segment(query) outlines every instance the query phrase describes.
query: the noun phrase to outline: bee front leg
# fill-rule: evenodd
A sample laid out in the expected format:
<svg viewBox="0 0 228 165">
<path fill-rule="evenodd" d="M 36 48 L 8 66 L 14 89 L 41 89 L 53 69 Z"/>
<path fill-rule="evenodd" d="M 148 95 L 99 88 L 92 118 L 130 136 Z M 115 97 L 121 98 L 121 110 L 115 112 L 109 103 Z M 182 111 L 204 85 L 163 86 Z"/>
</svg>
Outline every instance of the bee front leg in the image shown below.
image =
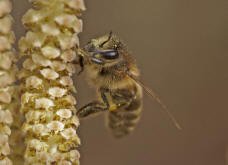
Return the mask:
<svg viewBox="0 0 228 165">
<path fill-rule="evenodd" d="M 73 64 L 81 66 L 80 67 L 80 71 L 76 74 L 79 75 L 84 71 L 84 57 L 83 56 L 79 56 L 76 60 L 73 61 Z"/>
<path fill-rule="evenodd" d="M 79 75 L 84 71 L 84 59 L 81 55 L 79 58 L 79 64 L 81 68 L 81 70 L 76 74 Z"/>
<path fill-rule="evenodd" d="M 78 113 L 77 111 L 77 116 L 81 119 L 97 114 L 97 113 L 109 110 L 110 106 L 107 98 L 105 94 L 107 92 L 109 92 L 109 90 L 104 88 L 100 88 L 101 97 L 103 101 L 103 103 L 98 101 L 95 101 L 88 104 L 79 109 Z"/>
<path fill-rule="evenodd" d="M 73 64 L 79 65 L 81 69 L 77 74 L 78 75 L 80 75 L 84 70 L 84 65 L 85 59 L 84 59 L 86 56 L 86 52 L 80 48 L 77 48 L 76 51 L 78 55 L 78 56 L 73 62 Z"/>
</svg>

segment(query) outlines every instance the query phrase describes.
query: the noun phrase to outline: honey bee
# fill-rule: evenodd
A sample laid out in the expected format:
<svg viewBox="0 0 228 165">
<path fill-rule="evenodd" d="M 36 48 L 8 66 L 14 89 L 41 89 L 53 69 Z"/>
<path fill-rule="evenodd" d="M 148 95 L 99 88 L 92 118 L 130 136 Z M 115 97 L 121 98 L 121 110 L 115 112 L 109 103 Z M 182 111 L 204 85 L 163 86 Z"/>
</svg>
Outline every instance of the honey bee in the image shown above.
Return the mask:
<svg viewBox="0 0 228 165">
<path fill-rule="evenodd" d="M 142 81 L 140 81 L 139 76 L 139 71 L 133 58 L 130 54 L 126 47 L 123 43 L 117 36 L 111 33 L 96 39 L 92 39 L 83 49 L 78 48 L 79 61 L 78 61 L 83 71 L 84 65 L 87 70 L 89 83 L 97 89 L 98 99 L 84 106 L 77 111 L 77 116 L 81 119 L 103 112 L 107 112 L 106 120 L 107 125 L 114 137 L 119 138 L 129 134 L 134 130 L 136 125 L 140 119 L 141 114 L 142 110 L 142 89 L 144 88 L 147 93 L 151 96 L 161 105 L 162 109 L 166 111 L 173 122 L 175 123 L 176 127 L 180 129 L 180 126 L 158 97 L 156 96 L 154 92 L 144 85 Z"/>
</svg>

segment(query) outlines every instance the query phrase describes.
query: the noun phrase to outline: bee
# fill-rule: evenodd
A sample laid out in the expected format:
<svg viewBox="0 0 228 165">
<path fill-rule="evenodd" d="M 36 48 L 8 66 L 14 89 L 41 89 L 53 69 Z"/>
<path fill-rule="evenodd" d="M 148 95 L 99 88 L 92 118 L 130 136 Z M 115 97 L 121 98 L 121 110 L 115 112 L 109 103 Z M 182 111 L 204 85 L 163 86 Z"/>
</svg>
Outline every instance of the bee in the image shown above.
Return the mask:
<svg viewBox="0 0 228 165">
<path fill-rule="evenodd" d="M 83 72 L 84 65 L 87 71 L 90 84 L 96 88 L 98 96 L 97 100 L 93 101 L 79 109 L 77 112 L 77 116 L 81 119 L 89 117 L 103 112 L 107 112 L 106 121 L 107 125 L 114 137 L 119 138 L 123 137 L 129 134 L 135 129 L 136 125 L 140 119 L 142 110 L 142 93 L 143 89 L 159 103 L 164 111 L 166 111 L 171 119 L 175 124 L 177 128 L 181 128 L 177 122 L 161 101 L 154 92 L 144 85 L 142 81 L 139 78 L 139 71 L 137 67 L 134 59 L 129 52 L 125 44 L 116 36 L 111 33 L 95 39 L 93 39 L 82 49 L 78 48 L 77 50 L 79 57 L 77 64 L 81 64 L 80 65 Z"/>
</svg>

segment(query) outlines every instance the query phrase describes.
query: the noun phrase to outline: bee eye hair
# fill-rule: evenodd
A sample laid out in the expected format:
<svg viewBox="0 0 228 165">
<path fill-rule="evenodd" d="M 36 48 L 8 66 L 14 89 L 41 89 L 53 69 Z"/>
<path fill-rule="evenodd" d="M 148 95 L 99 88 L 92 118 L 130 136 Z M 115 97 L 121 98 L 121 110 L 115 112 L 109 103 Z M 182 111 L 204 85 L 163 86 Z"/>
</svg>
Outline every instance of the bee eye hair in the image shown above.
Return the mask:
<svg viewBox="0 0 228 165">
<path fill-rule="evenodd" d="M 109 60 L 116 59 L 119 57 L 118 51 L 116 50 L 110 50 L 112 51 L 108 50 L 110 51 L 106 51 L 100 52 L 100 53 L 102 57 Z"/>
</svg>

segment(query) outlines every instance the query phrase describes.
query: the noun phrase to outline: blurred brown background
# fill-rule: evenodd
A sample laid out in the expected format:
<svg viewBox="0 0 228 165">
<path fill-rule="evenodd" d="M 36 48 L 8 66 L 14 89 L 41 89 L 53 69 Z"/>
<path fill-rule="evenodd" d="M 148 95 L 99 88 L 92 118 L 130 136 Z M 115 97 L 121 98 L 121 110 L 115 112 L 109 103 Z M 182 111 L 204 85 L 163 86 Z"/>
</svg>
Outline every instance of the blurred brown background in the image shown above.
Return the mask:
<svg viewBox="0 0 228 165">
<path fill-rule="evenodd" d="M 228 142 L 228 29 L 228 0 L 222 0 L 102 0 L 86 0 L 87 11 L 83 13 L 84 31 L 80 36 L 82 45 L 90 39 L 104 34 L 112 30 L 125 40 L 137 61 L 142 73 L 142 77 L 148 85 L 157 92 L 183 127 L 182 131 L 177 130 L 155 102 L 145 95 L 144 100 L 144 110 L 142 119 L 136 130 L 132 135 L 121 140 L 114 140 L 104 126 L 103 115 L 81 122 L 80 134 L 82 140 L 81 153 L 81 165 L 204 165 L 225 165 L 225 152 Z M 78 106 L 80 107 L 95 97 L 93 89 L 89 89 L 83 76 L 76 79 Z M 14 0 L 14 9 L 13 13 L 16 19 L 14 26 L 18 37 L 24 34 L 24 29 L 20 22 L 20 18 L 30 6 L 26 0 Z"/>
</svg>

